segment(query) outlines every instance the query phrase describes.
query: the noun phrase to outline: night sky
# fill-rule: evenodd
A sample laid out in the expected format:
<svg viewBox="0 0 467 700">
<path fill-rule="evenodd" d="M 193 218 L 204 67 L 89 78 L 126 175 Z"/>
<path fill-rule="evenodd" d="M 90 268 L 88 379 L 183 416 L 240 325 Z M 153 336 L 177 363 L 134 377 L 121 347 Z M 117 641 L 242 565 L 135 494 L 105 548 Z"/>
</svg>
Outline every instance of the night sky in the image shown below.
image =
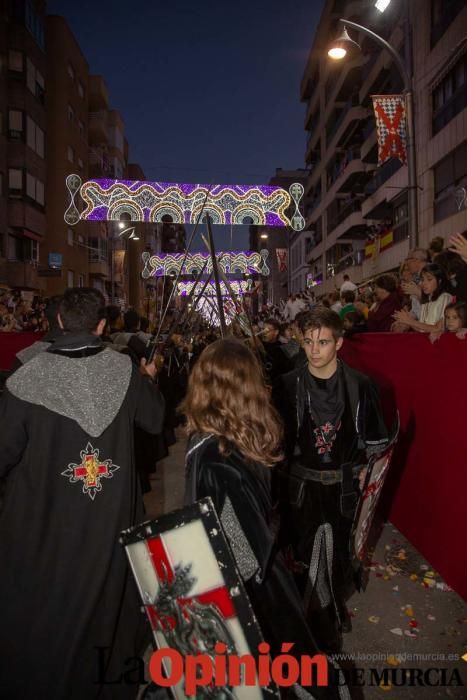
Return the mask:
<svg viewBox="0 0 467 700">
<path fill-rule="evenodd" d="M 300 102 L 299 88 L 314 33 L 324 0 L 239 0 L 235 3 L 210 0 L 150 0 L 135 2 L 108 0 L 47 0 L 48 13 L 65 16 L 93 73 L 103 75 L 109 90 L 111 107 L 121 112 L 130 149 L 130 162 L 139 162 L 149 180 L 184 182 L 266 184 L 278 166 L 287 169 L 303 167 L 306 135 L 303 123 L 306 105 Z M 247 243 L 243 232 L 234 239 Z"/>
</svg>

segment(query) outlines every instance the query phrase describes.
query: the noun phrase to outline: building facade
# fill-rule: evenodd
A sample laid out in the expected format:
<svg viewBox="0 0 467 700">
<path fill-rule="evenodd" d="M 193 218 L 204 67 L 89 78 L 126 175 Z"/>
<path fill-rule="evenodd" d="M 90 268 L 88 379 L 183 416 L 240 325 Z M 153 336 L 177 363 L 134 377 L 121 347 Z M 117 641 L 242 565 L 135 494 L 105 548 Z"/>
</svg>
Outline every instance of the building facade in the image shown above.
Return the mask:
<svg viewBox="0 0 467 700">
<path fill-rule="evenodd" d="M 0 5 L 0 253 L 0 284 L 7 287 L 14 286 L 33 292 L 39 289 L 38 269 L 41 257 L 41 251 L 46 235 L 45 194 L 46 172 L 46 110 L 45 2 L 21 0 L 13 3 L 1 0 Z"/>
<path fill-rule="evenodd" d="M 418 209 L 419 213 L 418 245 L 427 248 L 432 237 L 439 235 L 446 239 L 453 233 L 467 228 L 467 209 L 457 204 L 466 179 L 467 87 L 465 28 L 467 24 L 467 5 L 456 0 L 448 3 L 438 0 L 393 0 L 383 14 L 370 2 L 358 0 L 326 0 L 301 83 L 301 98 L 306 104 L 305 128 L 307 132 L 305 160 L 310 172 L 306 185 L 305 218 L 313 237 L 306 259 L 311 274 L 319 282 L 318 293 L 323 294 L 340 286 L 344 271 L 349 272 L 354 282 L 369 280 L 379 273 L 397 268 L 409 250 L 407 167 L 393 158 L 378 168 L 376 130 L 370 95 L 402 93 L 402 79 L 389 54 L 364 34 L 350 31 L 352 37 L 362 49 L 347 60 L 333 63 L 327 54 L 328 45 L 343 30 L 338 18 L 348 19 L 371 29 L 390 43 L 400 54 L 413 78 L 414 90 Z"/>
</svg>

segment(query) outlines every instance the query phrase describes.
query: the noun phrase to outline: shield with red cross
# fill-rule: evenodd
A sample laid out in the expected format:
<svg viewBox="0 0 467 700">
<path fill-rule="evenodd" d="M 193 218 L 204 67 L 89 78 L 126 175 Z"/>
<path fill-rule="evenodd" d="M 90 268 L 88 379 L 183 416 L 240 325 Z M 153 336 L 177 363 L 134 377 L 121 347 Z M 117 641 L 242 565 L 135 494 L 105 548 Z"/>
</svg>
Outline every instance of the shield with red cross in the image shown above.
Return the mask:
<svg viewBox="0 0 467 700">
<path fill-rule="evenodd" d="M 218 518 L 210 498 L 204 498 L 194 504 L 122 533 L 121 542 L 124 546 L 150 623 L 155 641 L 159 649 L 170 647 L 177 650 L 183 656 L 203 654 L 211 658 L 214 670 L 216 643 L 224 643 L 227 655 L 258 655 L 257 649 L 263 638 Z M 237 700 L 261 700 L 280 697 L 274 684 L 264 687 L 242 684 L 237 687 L 225 686 L 198 687 L 197 698 L 229 698 Z M 184 677 L 170 688 L 175 700 L 186 699 Z M 164 663 L 166 674 L 171 671 Z"/>
<path fill-rule="evenodd" d="M 399 415 L 392 429 L 389 441 L 381 453 L 373 455 L 369 462 L 360 500 L 354 517 L 351 541 L 351 555 L 356 557 L 359 561 L 363 561 L 367 553 L 367 544 L 378 501 L 388 472 L 396 442 L 399 434 Z"/>
<path fill-rule="evenodd" d="M 407 157 L 406 130 L 406 117 L 405 100 L 404 95 L 373 95 L 372 98 L 376 122 L 378 142 L 378 167 L 392 157 L 398 158 L 402 163 L 406 163 Z"/>
<path fill-rule="evenodd" d="M 81 463 L 70 463 L 68 466 L 61 474 L 69 479 L 69 483 L 82 483 L 82 492 L 90 497 L 91 501 L 95 499 L 96 494 L 102 490 L 102 486 L 101 479 L 105 478 L 108 479 L 113 477 L 113 473 L 120 468 L 109 459 L 101 460 L 99 457 L 99 449 L 95 448 L 88 442 L 85 449 L 80 452 Z"/>
</svg>

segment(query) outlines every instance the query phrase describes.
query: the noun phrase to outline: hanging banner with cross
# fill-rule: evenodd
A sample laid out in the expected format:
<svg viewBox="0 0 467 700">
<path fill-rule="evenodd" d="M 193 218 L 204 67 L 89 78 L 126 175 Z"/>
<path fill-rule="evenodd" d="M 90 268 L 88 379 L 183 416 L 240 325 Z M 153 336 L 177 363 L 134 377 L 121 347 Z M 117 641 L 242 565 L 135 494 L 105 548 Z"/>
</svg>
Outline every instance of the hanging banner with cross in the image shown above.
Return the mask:
<svg viewBox="0 0 467 700">
<path fill-rule="evenodd" d="M 285 248 L 277 248 L 276 253 L 278 268 L 278 272 L 287 272 L 288 268 L 288 250 Z"/>
<path fill-rule="evenodd" d="M 378 144 L 378 167 L 383 164 L 392 157 L 398 158 L 404 165 L 407 160 L 406 119 L 405 102 L 404 95 L 373 95 L 372 98 L 376 121 Z"/>
</svg>

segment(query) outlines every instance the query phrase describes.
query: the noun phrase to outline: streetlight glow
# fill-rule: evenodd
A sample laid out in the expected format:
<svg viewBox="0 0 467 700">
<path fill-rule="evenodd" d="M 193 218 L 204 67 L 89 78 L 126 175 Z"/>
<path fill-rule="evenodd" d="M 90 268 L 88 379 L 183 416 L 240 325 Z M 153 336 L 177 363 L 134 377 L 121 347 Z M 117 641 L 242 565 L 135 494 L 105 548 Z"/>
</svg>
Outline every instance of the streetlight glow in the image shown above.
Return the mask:
<svg viewBox="0 0 467 700">
<path fill-rule="evenodd" d="M 123 229 L 125 227 L 125 223 L 121 221 L 118 224 L 118 228 Z"/>
<path fill-rule="evenodd" d="M 389 5 L 391 1 L 392 0 L 376 0 L 375 5 L 376 9 L 377 9 L 382 13 L 386 10 Z"/>
<path fill-rule="evenodd" d="M 264 240 L 268 239 L 268 234 L 264 233 L 260 235 L 260 238 Z"/>
<path fill-rule="evenodd" d="M 354 54 L 360 50 L 359 45 L 354 41 L 350 37 L 344 24 L 344 26 L 341 35 L 332 43 L 328 51 L 328 56 L 335 60 L 341 60 L 349 53 Z"/>
<path fill-rule="evenodd" d="M 346 55 L 347 51 L 343 48 L 339 47 L 334 47 L 329 49 L 328 54 L 329 57 L 335 60 L 339 60 L 343 59 Z"/>
</svg>

